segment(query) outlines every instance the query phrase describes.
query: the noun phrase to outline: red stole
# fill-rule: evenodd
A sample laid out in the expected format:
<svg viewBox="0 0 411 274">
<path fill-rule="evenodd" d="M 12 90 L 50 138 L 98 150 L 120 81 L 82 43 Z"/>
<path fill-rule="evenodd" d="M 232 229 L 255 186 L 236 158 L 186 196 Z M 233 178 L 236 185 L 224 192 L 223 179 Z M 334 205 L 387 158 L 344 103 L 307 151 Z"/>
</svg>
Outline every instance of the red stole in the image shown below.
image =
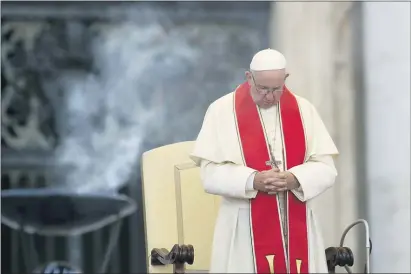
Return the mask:
<svg viewBox="0 0 411 274">
<path fill-rule="evenodd" d="M 308 273 L 308 248 L 307 215 L 306 204 L 298 200 L 290 190 L 287 195 L 288 231 L 288 251 L 284 247 L 279 207 L 277 196 L 259 192 L 255 198 L 250 200 L 250 221 L 252 228 L 251 232 L 253 241 L 254 258 L 256 273 Z M 267 144 L 258 109 L 251 96 L 248 83 L 244 83 L 235 91 L 234 102 L 238 135 L 242 149 L 243 157 L 246 166 L 261 171 L 271 169 L 265 164 L 270 158 Z M 283 135 L 285 166 L 286 170 L 303 163 L 306 151 L 305 136 L 302 120 L 297 100 L 291 92 L 285 88 L 280 100 L 281 127 Z M 288 263 L 286 259 L 286 251 L 288 255 Z M 286 271 L 289 264 L 290 272 Z"/>
</svg>

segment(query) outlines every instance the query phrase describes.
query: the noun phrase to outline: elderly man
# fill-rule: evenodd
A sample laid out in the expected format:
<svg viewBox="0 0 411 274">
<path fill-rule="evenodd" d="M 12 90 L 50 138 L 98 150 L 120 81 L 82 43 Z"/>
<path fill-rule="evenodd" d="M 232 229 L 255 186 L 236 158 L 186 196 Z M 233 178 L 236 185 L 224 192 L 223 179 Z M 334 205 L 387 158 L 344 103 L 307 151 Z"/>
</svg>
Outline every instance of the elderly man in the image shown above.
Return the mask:
<svg viewBox="0 0 411 274">
<path fill-rule="evenodd" d="M 218 99 L 209 106 L 191 158 L 200 166 L 203 185 L 206 192 L 221 196 L 222 200 L 214 235 L 212 258 L 210 272 L 223 273 L 327 273 L 323 240 L 310 202 L 334 184 L 337 174 L 333 160 L 338 151 L 314 106 L 305 99 L 289 91 L 285 85 L 285 81 L 288 76 L 285 57 L 279 52 L 272 49 L 265 49 L 255 55 L 250 64 L 250 70 L 246 72 L 246 82 L 238 86 L 236 90 Z"/>
</svg>

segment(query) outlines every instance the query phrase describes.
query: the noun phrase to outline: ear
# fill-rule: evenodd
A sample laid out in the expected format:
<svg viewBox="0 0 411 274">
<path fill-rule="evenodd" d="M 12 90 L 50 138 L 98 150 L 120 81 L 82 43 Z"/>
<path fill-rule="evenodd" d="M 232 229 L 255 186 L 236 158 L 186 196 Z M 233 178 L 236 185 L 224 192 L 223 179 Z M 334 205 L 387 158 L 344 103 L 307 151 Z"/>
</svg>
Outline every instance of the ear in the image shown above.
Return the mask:
<svg viewBox="0 0 411 274">
<path fill-rule="evenodd" d="M 288 73 L 286 73 L 285 76 L 284 80 L 288 78 L 290 74 Z"/>
<path fill-rule="evenodd" d="M 249 85 L 253 84 L 252 83 L 252 76 L 250 71 L 246 71 L 245 73 L 246 79 Z"/>
</svg>

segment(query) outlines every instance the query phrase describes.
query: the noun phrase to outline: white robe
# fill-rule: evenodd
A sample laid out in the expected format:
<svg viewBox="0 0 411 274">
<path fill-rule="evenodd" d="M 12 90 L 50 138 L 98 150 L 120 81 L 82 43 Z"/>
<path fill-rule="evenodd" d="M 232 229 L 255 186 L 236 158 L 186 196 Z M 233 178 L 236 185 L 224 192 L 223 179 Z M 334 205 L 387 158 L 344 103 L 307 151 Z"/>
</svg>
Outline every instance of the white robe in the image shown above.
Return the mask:
<svg viewBox="0 0 411 274">
<path fill-rule="evenodd" d="M 249 199 L 256 197 L 257 191 L 249 189 L 256 171 L 244 165 L 237 134 L 234 114 L 233 97 L 233 92 L 222 97 L 211 104 L 207 111 L 191 157 L 201 168 L 202 183 L 206 192 L 211 194 L 220 195 L 222 200 L 215 228 L 211 260 L 210 273 L 255 273 L 250 232 L 250 214 Z M 315 213 L 310 205 L 313 198 L 322 193 L 333 185 L 337 174 L 332 157 L 339 153 L 315 108 L 304 98 L 296 96 L 302 115 L 306 137 L 307 157 L 304 164 L 289 169 L 299 181 L 301 186 L 292 192 L 302 201 L 306 201 L 308 209 L 309 265 L 309 273 L 328 273 L 325 257 L 325 249 L 319 225 L 315 217 Z M 276 107 L 268 109 L 260 109 L 266 132 L 275 159 L 282 159 L 282 139 Z"/>
</svg>

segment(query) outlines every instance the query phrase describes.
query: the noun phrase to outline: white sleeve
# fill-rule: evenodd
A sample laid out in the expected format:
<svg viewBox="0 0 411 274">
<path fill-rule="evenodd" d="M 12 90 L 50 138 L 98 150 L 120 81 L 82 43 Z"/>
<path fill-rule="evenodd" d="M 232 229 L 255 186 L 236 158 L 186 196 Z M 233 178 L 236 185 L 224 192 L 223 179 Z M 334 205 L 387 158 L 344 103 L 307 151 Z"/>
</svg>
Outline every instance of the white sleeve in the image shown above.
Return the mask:
<svg viewBox="0 0 411 274">
<path fill-rule="evenodd" d="M 253 189 L 253 181 L 256 170 L 244 166 L 231 163 L 225 163 L 219 164 L 205 160 L 202 160 L 200 165 L 201 169 L 201 178 L 204 189 L 207 193 L 234 198 L 252 199 L 257 195 L 257 191 Z"/>
<path fill-rule="evenodd" d="M 300 184 L 299 188 L 292 191 L 297 198 L 302 201 L 306 201 L 311 199 L 321 194 L 334 185 L 337 174 L 333 159 L 331 155 L 321 155 L 317 156 L 313 156 L 305 163 L 301 165 L 296 166 L 288 170 L 290 172 L 296 177 Z"/>
<path fill-rule="evenodd" d="M 255 172 L 254 172 L 248 177 L 246 185 L 246 190 L 249 191 L 253 191 L 254 189 L 254 178 L 257 172 L 256 170 Z"/>
<path fill-rule="evenodd" d="M 306 115 L 307 153 L 307 160 L 302 164 L 289 169 L 288 171 L 292 173 L 298 180 L 300 184 L 299 188 L 292 191 L 297 198 L 302 201 L 307 201 L 316 197 L 334 185 L 337 174 L 333 158 L 338 155 L 338 151 L 327 129 L 315 107 L 311 104 L 308 104 L 308 110 L 306 111 Z"/>
</svg>

